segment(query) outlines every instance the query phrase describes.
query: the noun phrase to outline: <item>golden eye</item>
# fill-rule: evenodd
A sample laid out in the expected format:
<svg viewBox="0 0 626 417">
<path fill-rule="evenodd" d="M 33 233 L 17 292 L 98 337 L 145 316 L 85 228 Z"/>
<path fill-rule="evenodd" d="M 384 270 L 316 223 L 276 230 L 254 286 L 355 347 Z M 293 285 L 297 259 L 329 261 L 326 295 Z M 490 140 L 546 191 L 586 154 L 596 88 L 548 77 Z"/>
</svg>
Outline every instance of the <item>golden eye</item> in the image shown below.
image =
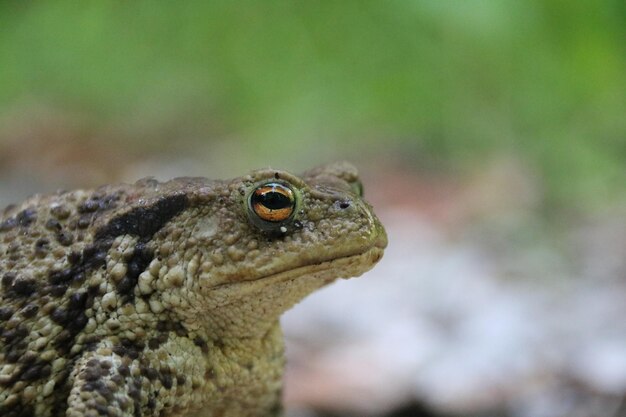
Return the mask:
<svg viewBox="0 0 626 417">
<path fill-rule="evenodd" d="M 293 191 L 285 185 L 278 183 L 269 183 L 259 186 L 250 196 L 250 206 L 253 212 L 261 219 L 268 222 L 281 222 L 289 219 L 294 212 L 296 203 Z"/>
</svg>

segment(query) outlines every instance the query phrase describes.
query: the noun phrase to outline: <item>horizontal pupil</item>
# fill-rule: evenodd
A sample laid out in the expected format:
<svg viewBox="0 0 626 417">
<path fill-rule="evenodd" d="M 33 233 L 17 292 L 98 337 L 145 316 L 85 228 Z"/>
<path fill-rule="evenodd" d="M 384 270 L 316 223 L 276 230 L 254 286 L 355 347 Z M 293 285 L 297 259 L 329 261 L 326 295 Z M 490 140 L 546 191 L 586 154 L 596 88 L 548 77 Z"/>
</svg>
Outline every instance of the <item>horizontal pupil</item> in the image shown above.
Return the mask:
<svg viewBox="0 0 626 417">
<path fill-rule="evenodd" d="M 286 208 L 292 205 L 291 199 L 283 194 L 279 192 L 272 191 L 259 195 L 259 201 L 262 205 L 271 210 L 277 210 Z"/>
</svg>

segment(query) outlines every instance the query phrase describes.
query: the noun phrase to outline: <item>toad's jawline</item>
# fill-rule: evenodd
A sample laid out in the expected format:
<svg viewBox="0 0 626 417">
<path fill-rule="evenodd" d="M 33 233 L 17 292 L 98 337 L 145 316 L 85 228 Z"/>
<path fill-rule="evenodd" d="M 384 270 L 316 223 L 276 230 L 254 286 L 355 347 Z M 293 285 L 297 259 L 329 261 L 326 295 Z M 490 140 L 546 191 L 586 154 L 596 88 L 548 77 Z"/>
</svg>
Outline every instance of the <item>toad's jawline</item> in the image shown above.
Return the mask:
<svg viewBox="0 0 626 417">
<path fill-rule="evenodd" d="M 331 270 L 340 272 L 324 278 L 329 283 L 339 278 L 347 278 L 359 276 L 371 269 L 381 258 L 384 252 L 384 247 L 377 242 L 363 251 L 341 257 L 305 264 L 299 267 L 270 274 L 250 280 L 235 282 L 230 282 L 217 285 L 212 289 L 227 291 L 234 287 L 239 289 L 243 286 L 261 282 L 273 283 L 283 281 L 291 280 L 310 275 L 322 274 Z M 355 264 L 359 264 L 362 269 L 356 274 L 353 272 L 344 276 L 341 272 Z"/>
</svg>

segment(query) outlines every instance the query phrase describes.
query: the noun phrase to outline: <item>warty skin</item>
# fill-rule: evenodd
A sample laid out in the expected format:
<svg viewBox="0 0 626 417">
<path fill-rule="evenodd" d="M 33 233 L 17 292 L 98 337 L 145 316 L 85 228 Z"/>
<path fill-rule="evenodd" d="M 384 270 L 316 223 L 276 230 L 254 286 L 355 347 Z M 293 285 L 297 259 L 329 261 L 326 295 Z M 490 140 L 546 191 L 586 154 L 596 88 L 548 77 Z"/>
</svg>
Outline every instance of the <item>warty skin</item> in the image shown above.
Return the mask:
<svg viewBox="0 0 626 417">
<path fill-rule="evenodd" d="M 150 178 L 131 185 L 115 185 L 33 197 L 18 205 L 7 208 L 0 218 L 0 415 L 8 417 L 151 416 L 243 417 L 280 415 L 281 380 L 284 364 L 283 341 L 278 319 L 282 313 L 308 294 L 340 277 L 357 276 L 370 269 L 382 256 L 387 241 L 384 229 L 364 199 L 356 169 L 346 162 L 316 168 L 298 176 L 281 170 L 263 169 L 228 181 L 213 181 L 202 178 L 178 178 L 162 184 Z M 282 221 L 266 221 L 263 216 L 281 209 L 290 215 Z"/>
</svg>

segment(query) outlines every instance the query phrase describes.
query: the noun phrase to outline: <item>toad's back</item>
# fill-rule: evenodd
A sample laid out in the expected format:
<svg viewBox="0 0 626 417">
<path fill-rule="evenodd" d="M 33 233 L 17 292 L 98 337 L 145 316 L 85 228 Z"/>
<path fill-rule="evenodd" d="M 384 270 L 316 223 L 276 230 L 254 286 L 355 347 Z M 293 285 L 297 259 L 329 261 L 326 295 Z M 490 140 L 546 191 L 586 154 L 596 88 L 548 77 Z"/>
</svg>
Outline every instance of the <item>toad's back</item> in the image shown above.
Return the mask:
<svg viewBox="0 0 626 417">
<path fill-rule="evenodd" d="M 298 177 L 280 170 L 260 170 L 230 181 L 210 181 L 200 178 L 182 178 L 163 183 L 148 179 L 132 185 L 108 186 L 93 190 L 34 197 L 17 206 L 7 208 L 0 219 L 0 416 L 177 416 L 194 415 L 253 416 L 277 413 L 283 360 L 278 316 L 308 293 L 338 277 L 356 276 L 372 267 L 381 256 L 387 240 L 382 227 L 360 195 L 358 179 L 352 165 L 340 163 L 314 169 Z"/>
</svg>

